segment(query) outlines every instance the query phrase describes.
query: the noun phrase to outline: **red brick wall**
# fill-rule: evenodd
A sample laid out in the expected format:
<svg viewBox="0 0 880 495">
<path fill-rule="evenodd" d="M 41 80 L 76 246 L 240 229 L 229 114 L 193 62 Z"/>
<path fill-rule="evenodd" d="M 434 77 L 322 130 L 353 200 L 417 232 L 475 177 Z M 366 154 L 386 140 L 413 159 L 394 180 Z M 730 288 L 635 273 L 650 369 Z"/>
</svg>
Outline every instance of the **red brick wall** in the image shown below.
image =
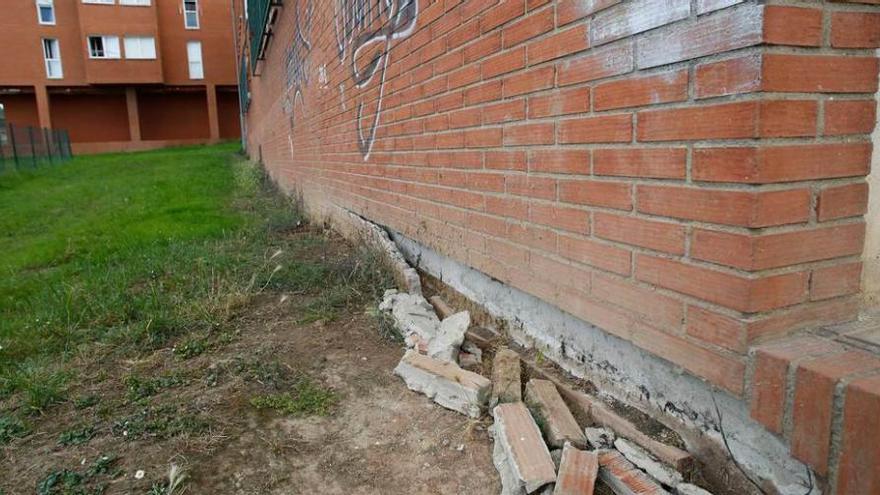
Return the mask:
<svg viewBox="0 0 880 495">
<path fill-rule="evenodd" d="M 39 120 L 36 101 L 34 94 L 5 94 L 0 96 L 0 104 L 4 105 L 6 122 L 20 126 L 30 126 L 39 127 Z"/>
<path fill-rule="evenodd" d="M 354 210 L 504 282 L 539 297 L 734 394 L 746 394 L 747 350 L 818 324 L 852 319 L 857 311 L 868 174 L 878 75 L 878 8 L 875 2 L 800 2 L 798 6 L 730 0 L 419 0 L 414 22 L 396 1 L 371 24 L 355 22 L 333 2 L 287 2 L 266 55 L 251 83 L 253 101 L 247 117 L 249 146 L 283 182 L 301 189 L 314 205 L 331 204 Z M 352 62 L 353 45 L 365 31 L 379 39 L 363 47 Z"/>
<path fill-rule="evenodd" d="M 241 135 L 240 125 L 239 98 L 236 87 L 229 91 L 218 89 L 217 95 L 218 107 L 218 116 L 220 135 L 221 139 L 239 139 Z"/>
<path fill-rule="evenodd" d="M 124 91 L 110 91 L 97 94 L 50 94 L 50 104 L 53 127 L 68 130 L 72 143 L 89 143 L 115 141 L 128 141 L 130 137 L 126 100 Z"/>
</svg>

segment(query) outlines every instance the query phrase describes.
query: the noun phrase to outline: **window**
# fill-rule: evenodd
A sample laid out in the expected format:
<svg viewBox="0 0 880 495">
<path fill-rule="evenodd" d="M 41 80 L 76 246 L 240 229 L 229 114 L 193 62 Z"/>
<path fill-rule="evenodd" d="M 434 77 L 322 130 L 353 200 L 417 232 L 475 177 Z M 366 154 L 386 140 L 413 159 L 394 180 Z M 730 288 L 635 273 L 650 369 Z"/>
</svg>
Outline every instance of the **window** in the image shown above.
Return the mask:
<svg viewBox="0 0 880 495">
<path fill-rule="evenodd" d="M 151 0 L 119 0 L 119 4 L 121 5 L 138 6 L 150 6 L 151 4 Z"/>
<path fill-rule="evenodd" d="M 97 59 L 116 59 L 120 58 L 120 53 L 119 38 L 116 36 L 89 36 L 88 38 L 90 58 Z"/>
<path fill-rule="evenodd" d="M 197 0 L 183 0 L 183 10 L 185 22 L 185 29 L 198 29 L 199 25 L 198 4 Z"/>
<path fill-rule="evenodd" d="M 82 3 L 87 4 L 105 4 L 112 5 L 116 2 L 113 0 L 82 0 Z"/>
<path fill-rule="evenodd" d="M 189 65 L 189 75 L 191 79 L 203 79 L 204 75 L 202 57 L 201 42 L 197 41 L 191 41 L 187 43 L 187 50 Z"/>
<path fill-rule="evenodd" d="M 38 13 L 38 20 L 40 24 L 47 25 L 53 25 L 56 23 L 55 19 L 54 0 L 36 0 L 36 4 Z"/>
<path fill-rule="evenodd" d="M 47 78 L 52 79 L 59 79 L 63 77 L 59 43 L 57 39 L 43 39 L 42 41 L 46 70 Z"/>
<path fill-rule="evenodd" d="M 125 37 L 124 40 L 125 58 L 130 59 L 156 59 L 155 39 L 153 37 L 140 36 L 136 37 Z"/>
</svg>

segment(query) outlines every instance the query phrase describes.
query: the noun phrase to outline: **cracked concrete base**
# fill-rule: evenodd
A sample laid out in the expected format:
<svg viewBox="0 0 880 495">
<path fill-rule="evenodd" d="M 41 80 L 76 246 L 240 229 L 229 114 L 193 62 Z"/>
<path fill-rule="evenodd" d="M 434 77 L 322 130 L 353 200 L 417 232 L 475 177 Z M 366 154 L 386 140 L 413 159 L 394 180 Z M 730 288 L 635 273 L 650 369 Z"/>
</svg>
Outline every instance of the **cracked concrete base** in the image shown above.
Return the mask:
<svg viewBox="0 0 880 495">
<path fill-rule="evenodd" d="M 599 387 L 658 416 L 666 415 L 674 419 L 671 425 L 682 434 L 690 450 L 699 453 L 708 449 L 716 455 L 724 450 L 715 403 L 722 414 L 722 425 L 733 456 L 753 480 L 773 486 L 781 495 L 805 495 L 822 493 L 818 486 L 808 489 L 811 473 L 805 465 L 791 457 L 785 444 L 751 420 L 746 403 L 685 372 L 680 368 L 522 291 L 515 289 L 393 231 L 391 236 L 407 260 L 482 306 L 492 315 L 507 322 L 510 335 L 523 345 L 539 347 L 545 355 L 576 376 L 591 380 Z"/>
</svg>

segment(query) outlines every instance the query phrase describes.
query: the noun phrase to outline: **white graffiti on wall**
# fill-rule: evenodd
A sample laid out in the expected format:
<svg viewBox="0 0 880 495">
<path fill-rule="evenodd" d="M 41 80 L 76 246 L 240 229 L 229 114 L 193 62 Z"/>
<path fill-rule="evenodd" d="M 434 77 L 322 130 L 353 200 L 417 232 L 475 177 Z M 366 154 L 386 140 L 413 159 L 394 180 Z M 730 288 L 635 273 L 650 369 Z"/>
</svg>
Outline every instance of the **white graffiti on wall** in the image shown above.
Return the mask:
<svg viewBox="0 0 880 495">
<path fill-rule="evenodd" d="M 382 109 L 382 103 L 391 42 L 411 35 L 415 28 L 418 15 L 418 0 L 337 0 L 337 10 L 335 18 L 337 45 L 340 61 L 343 65 L 349 64 L 352 79 L 356 88 L 363 91 L 357 103 L 357 115 L 356 120 L 358 145 L 365 161 L 369 158 L 375 140 Z M 372 89 L 375 96 L 366 94 Z M 372 116 L 366 115 L 372 111 Z"/>
<path fill-rule="evenodd" d="M 312 0 L 306 0 L 303 8 L 299 8 L 298 2 L 294 4 L 294 39 L 286 51 L 285 64 L 287 93 L 284 104 L 284 112 L 289 115 L 291 132 L 295 122 L 295 107 L 298 100 L 301 106 L 303 102 L 303 89 L 309 84 L 309 56 L 312 48 L 311 41 L 311 34 L 313 11 Z"/>
</svg>

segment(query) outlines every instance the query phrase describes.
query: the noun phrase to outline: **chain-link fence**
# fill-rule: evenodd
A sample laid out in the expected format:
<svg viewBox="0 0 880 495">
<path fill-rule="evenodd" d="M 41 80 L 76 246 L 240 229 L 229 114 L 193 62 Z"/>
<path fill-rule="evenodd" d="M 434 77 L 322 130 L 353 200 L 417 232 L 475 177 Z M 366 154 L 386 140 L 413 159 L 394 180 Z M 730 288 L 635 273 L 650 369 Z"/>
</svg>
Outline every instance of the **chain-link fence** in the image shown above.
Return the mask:
<svg viewBox="0 0 880 495">
<path fill-rule="evenodd" d="M 64 130 L 43 128 L 28 126 L 19 126 L 10 123 L 0 127 L 0 173 L 15 169 L 37 168 L 44 165 L 59 164 L 72 158 L 72 151 L 68 132 Z"/>
</svg>

